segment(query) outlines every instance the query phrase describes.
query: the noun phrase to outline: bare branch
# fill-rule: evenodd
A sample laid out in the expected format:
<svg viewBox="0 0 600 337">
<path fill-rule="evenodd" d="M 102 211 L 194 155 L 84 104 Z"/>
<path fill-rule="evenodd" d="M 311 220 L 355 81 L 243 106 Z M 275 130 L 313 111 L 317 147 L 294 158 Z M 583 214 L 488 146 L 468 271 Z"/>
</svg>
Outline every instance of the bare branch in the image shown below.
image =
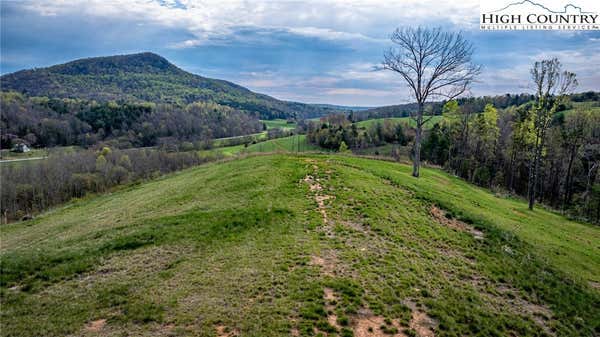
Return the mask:
<svg viewBox="0 0 600 337">
<path fill-rule="evenodd" d="M 452 33 L 444 32 L 439 28 L 432 29 L 420 28 L 404 28 L 395 30 L 391 36 L 391 41 L 396 45 L 384 53 L 384 59 L 382 63 L 382 69 L 391 70 L 401 75 L 410 88 L 412 94 L 418 103 L 423 104 L 429 99 L 436 97 L 454 98 L 464 93 L 480 72 L 480 67 L 472 63 L 471 59 L 473 52 L 472 44 L 465 40 L 461 33 Z"/>
</svg>

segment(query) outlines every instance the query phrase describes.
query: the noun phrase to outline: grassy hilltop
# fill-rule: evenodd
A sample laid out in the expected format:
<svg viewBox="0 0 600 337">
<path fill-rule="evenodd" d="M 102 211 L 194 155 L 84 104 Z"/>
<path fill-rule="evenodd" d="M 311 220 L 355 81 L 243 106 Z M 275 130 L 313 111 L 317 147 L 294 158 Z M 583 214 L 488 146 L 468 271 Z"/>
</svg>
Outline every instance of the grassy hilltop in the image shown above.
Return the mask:
<svg viewBox="0 0 600 337">
<path fill-rule="evenodd" d="M 193 168 L 150 182 L 72 203 L 39 216 L 35 220 L 3 226 L 1 251 L 2 336 L 124 335 L 265 336 L 589 336 L 600 334 L 600 228 L 571 221 L 540 208 L 530 212 L 523 201 L 499 197 L 435 169 L 424 169 L 420 179 L 410 178 L 410 167 L 401 164 L 335 155 L 256 155 L 255 156 Z"/>
</svg>

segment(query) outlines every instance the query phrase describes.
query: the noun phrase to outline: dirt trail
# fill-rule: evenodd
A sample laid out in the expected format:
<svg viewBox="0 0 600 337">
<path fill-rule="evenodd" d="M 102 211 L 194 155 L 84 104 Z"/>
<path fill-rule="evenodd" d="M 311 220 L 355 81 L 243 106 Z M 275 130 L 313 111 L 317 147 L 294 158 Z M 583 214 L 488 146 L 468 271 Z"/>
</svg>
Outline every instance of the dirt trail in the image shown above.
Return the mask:
<svg viewBox="0 0 600 337">
<path fill-rule="evenodd" d="M 324 189 L 321 183 L 321 179 L 319 177 L 319 166 L 317 165 L 315 160 L 307 159 L 306 162 L 312 164 L 313 174 L 307 174 L 302 181 L 303 182 L 309 185 L 309 187 L 318 206 L 318 211 L 322 214 L 323 222 L 326 226 L 328 223 L 328 218 L 326 201 L 328 200 L 335 199 L 335 196 L 330 195 L 323 193 Z M 332 172 L 327 171 L 328 174 Z"/>
<path fill-rule="evenodd" d="M 315 255 L 311 256 L 310 265 L 319 267 L 322 275 L 327 276 L 335 276 L 338 265 L 337 256 L 335 252 L 336 251 L 328 250 L 322 252 L 320 256 Z"/>
<path fill-rule="evenodd" d="M 304 183 L 308 184 L 311 192 L 313 192 L 315 201 L 317 202 L 318 207 L 318 211 L 322 214 L 323 222 L 324 224 L 328 224 L 328 219 L 326 207 L 326 201 L 334 198 L 334 196 L 328 195 L 322 193 L 323 189 L 322 185 L 320 183 L 320 179 L 316 178 L 311 175 L 307 175 L 303 180 Z"/>
<path fill-rule="evenodd" d="M 329 324 L 337 329 L 341 329 L 337 321 L 337 316 L 334 312 L 335 308 L 335 303 L 337 302 L 337 298 L 334 292 L 331 288 L 325 288 L 324 290 L 325 310 L 327 313 L 327 320 Z"/>
</svg>

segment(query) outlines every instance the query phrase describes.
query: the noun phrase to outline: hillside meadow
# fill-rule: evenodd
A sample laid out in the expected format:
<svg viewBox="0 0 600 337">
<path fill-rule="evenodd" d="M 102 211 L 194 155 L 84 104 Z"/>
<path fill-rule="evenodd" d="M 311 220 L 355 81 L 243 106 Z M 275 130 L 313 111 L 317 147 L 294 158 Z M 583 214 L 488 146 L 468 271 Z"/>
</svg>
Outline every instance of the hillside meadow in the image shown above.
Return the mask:
<svg viewBox="0 0 600 337">
<path fill-rule="evenodd" d="M 594 336 L 600 330 L 600 230 L 595 226 L 574 222 L 545 209 L 528 210 L 524 201 L 497 196 L 436 169 L 424 169 L 421 179 L 411 178 L 408 165 L 341 155 L 309 154 L 260 154 L 183 170 L 147 183 L 126 187 L 115 192 L 68 203 L 29 221 L 2 226 L 1 281 L 3 336 L 120 336 L 125 335 L 212 336 Z"/>
</svg>

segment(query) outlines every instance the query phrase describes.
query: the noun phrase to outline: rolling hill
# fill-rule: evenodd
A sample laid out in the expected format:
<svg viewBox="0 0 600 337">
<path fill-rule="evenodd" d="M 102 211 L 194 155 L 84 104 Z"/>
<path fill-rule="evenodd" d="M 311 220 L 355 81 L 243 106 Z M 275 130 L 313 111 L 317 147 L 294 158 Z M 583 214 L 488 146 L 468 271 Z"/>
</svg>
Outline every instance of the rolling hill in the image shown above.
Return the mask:
<svg viewBox="0 0 600 337">
<path fill-rule="evenodd" d="M 0 76 L 0 86 L 3 91 L 13 90 L 32 96 L 45 96 L 53 98 L 77 98 L 102 102 L 112 100 L 121 101 L 187 104 L 198 101 L 209 101 L 228 106 L 258 115 L 263 119 L 286 118 L 293 117 L 295 113 L 300 117 L 312 117 L 321 116 L 337 110 L 333 108 L 279 100 L 266 95 L 255 93 L 239 85 L 227 81 L 208 78 L 189 73 L 177 67 L 159 55 L 148 52 L 144 53 L 82 59 L 51 67 L 20 71 Z"/>
<path fill-rule="evenodd" d="M 188 336 L 423 336 L 593 336 L 600 330 L 600 230 L 594 226 L 573 222 L 541 208 L 531 212 L 521 200 L 499 197 L 436 169 L 423 169 L 421 179 L 411 178 L 408 165 L 337 155 L 277 155 L 255 156 L 197 167 L 149 182 L 67 204 L 29 221 L 2 226 L 1 264 L 2 336 L 110 336 L 125 335 Z"/>
</svg>

